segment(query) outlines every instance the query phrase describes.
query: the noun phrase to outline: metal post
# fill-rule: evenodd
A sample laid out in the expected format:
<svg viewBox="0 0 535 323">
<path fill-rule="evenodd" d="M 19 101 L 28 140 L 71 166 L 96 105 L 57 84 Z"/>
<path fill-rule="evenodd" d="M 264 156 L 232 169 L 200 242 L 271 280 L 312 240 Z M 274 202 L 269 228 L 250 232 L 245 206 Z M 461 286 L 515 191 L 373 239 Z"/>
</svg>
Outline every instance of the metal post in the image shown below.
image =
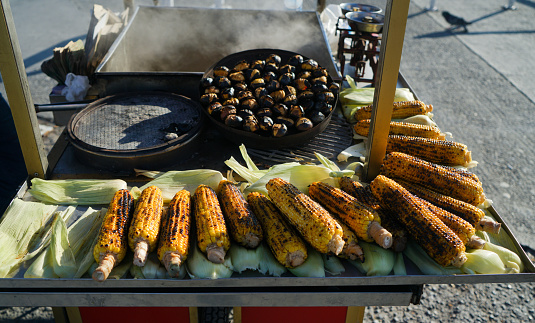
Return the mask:
<svg viewBox="0 0 535 323">
<path fill-rule="evenodd" d="M 386 152 L 386 146 L 393 107 L 394 98 L 399 74 L 399 70 L 410 0 L 388 0 L 385 15 L 385 21 L 383 29 L 383 39 L 381 45 L 376 83 L 370 128 L 367 144 L 368 159 L 364 171 L 364 178 L 369 182 L 378 175 L 382 161 Z"/>
<path fill-rule="evenodd" d="M 36 177 L 45 178 L 48 165 L 48 161 L 46 156 L 37 118 L 34 105 L 32 99 L 20 49 L 9 2 L 8 0 L 1 0 L 0 15 L 0 72 L 3 78 L 4 83 L 8 100 L 10 106 L 26 166 L 28 173 L 31 177 Z"/>
<path fill-rule="evenodd" d="M 428 8 L 425 8 L 429 11 L 437 11 L 438 9 L 438 7 L 436 5 L 436 0 L 430 0 L 430 3 Z"/>
<path fill-rule="evenodd" d="M 509 0 L 507 5 L 502 6 L 503 9 L 506 10 L 516 10 L 517 8 L 517 7 L 513 5 L 515 4 L 516 0 Z"/>
</svg>

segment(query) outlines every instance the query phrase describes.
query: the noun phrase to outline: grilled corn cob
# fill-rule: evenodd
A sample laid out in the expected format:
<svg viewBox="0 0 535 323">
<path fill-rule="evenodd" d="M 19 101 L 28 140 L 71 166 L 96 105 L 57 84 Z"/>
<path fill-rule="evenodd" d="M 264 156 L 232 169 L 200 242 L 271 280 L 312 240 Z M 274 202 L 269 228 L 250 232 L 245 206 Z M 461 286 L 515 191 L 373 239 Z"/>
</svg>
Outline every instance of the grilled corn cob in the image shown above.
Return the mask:
<svg viewBox="0 0 535 323">
<path fill-rule="evenodd" d="M 425 161 L 419 158 L 399 152 L 388 153 L 383 162 L 381 169 L 381 174 L 391 178 L 403 180 L 414 183 L 461 200 L 474 205 L 478 205 L 485 201 L 482 185 L 475 174 L 460 170 L 447 166 L 443 166 Z"/>
<path fill-rule="evenodd" d="M 406 181 L 398 181 L 398 183 L 415 195 L 430 202 L 435 205 L 452 213 L 462 218 L 467 221 L 478 230 L 499 234 L 501 224 L 489 218 L 484 218 L 485 214 L 483 210 L 475 206 L 465 202 L 426 188 L 422 186 L 410 183 Z"/>
<path fill-rule="evenodd" d="M 369 187 L 370 186 L 363 186 L 360 182 L 352 180 L 351 178 L 343 176 L 339 180 L 339 185 L 342 190 L 355 198 L 360 202 L 368 206 L 377 212 L 381 219 L 381 225 L 392 234 L 392 250 L 396 252 L 401 252 L 405 249 L 407 241 L 407 232 L 403 226 L 392 212 L 380 206 L 379 202 L 373 195 Z"/>
<path fill-rule="evenodd" d="M 343 233 L 344 246 L 342 252 L 338 256 L 342 258 L 353 260 L 359 259 L 361 262 L 365 262 L 365 256 L 362 248 L 358 243 L 358 239 L 356 234 L 345 224 L 337 217 L 333 216 L 334 220 L 342 227 Z"/>
<path fill-rule="evenodd" d="M 133 264 L 137 266 L 144 266 L 149 252 L 153 251 L 157 247 L 161 218 L 163 207 L 163 199 L 161 190 L 155 185 L 147 187 L 143 190 L 139 199 L 137 202 L 131 224 L 129 228 L 128 239 L 128 243 L 130 247 L 134 252 L 134 257 Z"/>
<path fill-rule="evenodd" d="M 337 216 L 355 232 L 360 239 L 369 242 L 375 241 L 379 245 L 384 248 L 390 248 L 392 244 L 392 234 L 382 227 L 379 222 L 374 219 L 378 218 L 377 212 L 357 200 L 342 190 L 321 182 L 314 182 L 309 187 L 309 195 L 327 209 L 328 211 Z"/>
<path fill-rule="evenodd" d="M 381 205 L 396 211 L 401 222 L 403 223 L 410 234 L 437 263 L 443 266 L 453 265 L 459 268 L 467 259 L 465 252 L 465 246 L 459 237 L 432 212 L 422 203 L 420 199 L 411 194 L 400 185 L 393 180 L 382 175 L 378 175 L 369 185 L 375 197 L 380 201 Z"/>
<path fill-rule="evenodd" d="M 286 221 L 275 205 L 264 195 L 258 192 L 253 192 L 247 195 L 247 200 L 253 211 L 257 216 L 260 222 L 265 235 L 265 239 L 277 261 L 286 267 L 293 268 L 302 264 L 307 258 L 307 249 L 305 244 L 292 227 Z"/>
<path fill-rule="evenodd" d="M 445 134 L 441 133 L 439 127 L 408 123 L 392 121 L 390 123 L 389 135 L 400 135 L 420 137 L 445 140 Z M 365 119 L 357 122 L 353 127 L 354 131 L 359 135 L 367 137 L 369 133 L 371 119 Z"/>
<path fill-rule="evenodd" d="M 290 183 L 280 178 L 275 178 L 268 181 L 266 187 L 270 198 L 278 208 L 311 246 L 321 253 L 326 253 L 331 252 L 337 255 L 342 251 L 344 245 L 342 228 L 322 206 L 313 200 Z"/>
<path fill-rule="evenodd" d="M 431 162 L 443 165 L 458 166 L 456 165 L 467 166 L 472 162 L 471 153 L 464 144 L 445 140 L 417 137 L 412 137 L 400 135 L 389 135 L 387 143 L 386 152 L 402 152 L 422 159 Z"/>
<path fill-rule="evenodd" d="M 222 180 L 219 184 L 217 192 L 222 210 L 225 217 L 225 222 L 233 239 L 239 244 L 247 248 L 256 248 L 262 240 L 263 236 L 262 228 L 257 218 L 239 189 L 235 184 L 227 180 Z"/>
<path fill-rule="evenodd" d="M 414 101 L 408 101 L 394 102 L 393 105 L 392 119 L 402 119 L 416 115 L 421 114 L 425 114 L 432 111 L 433 109 L 432 105 L 427 105 L 421 101 L 416 100 Z M 373 105 L 369 105 L 361 108 L 356 111 L 355 116 L 356 120 L 370 119 Z"/>
<path fill-rule="evenodd" d="M 197 243 L 200 250 L 207 255 L 209 261 L 220 264 L 224 262 L 226 253 L 230 247 L 230 242 L 223 214 L 215 191 L 207 185 L 199 185 L 196 190 L 193 197 L 197 236 Z"/>
<path fill-rule="evenodd" d="M 177 192 L 171 201 L 167 210 L 162 218 L 160 236 L 157 253 L 159 260 L 165 267 L 171 277 L 177 277 L 180 272 L 180 265 L 187 259 L 189 244 L 189 237 L 191 217 L 191 194 L 186 190 L 182 190 Z"/>
<path fill-rule="evenodd" d="M 127 237 L 128 227 L 130 223 L 134 205 L 134 201 L 129 191 L 123 188 L 115 193 L 103 220 L 97 241 L 93 250 L 93 256 L 98 265 L 97 269 L 93 273 L 92 278 L 97 281 L 105 281 L 113 268 L 124 259 L 128 248 Z"/>
</svg>

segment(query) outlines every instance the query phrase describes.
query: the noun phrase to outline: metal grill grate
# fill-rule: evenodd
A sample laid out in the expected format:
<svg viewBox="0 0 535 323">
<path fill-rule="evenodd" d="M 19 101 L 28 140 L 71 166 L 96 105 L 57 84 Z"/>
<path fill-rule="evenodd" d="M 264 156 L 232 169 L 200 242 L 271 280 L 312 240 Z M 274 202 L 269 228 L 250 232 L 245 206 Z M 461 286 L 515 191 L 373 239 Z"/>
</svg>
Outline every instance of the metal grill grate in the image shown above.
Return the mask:
<svg viewBox="0 0 535 323">
<path fill-rule="evenodd" d="M 352 144 L 352 132 L 350 124 L 342 117 L 333 114 L 330 124 L 323 132 L 307 143 L 294 148 L 269 150 L 253 149 L 248 148 L 247 150 L 250 156 L 260 158 L 268 164 L 273 164 L 289 162 L 298 162 L 303 163 L 318 162 L 314 154 L 315 152 L 320 154 L 329 159 L 334 160 L 338 154 Z"/>
</svg>

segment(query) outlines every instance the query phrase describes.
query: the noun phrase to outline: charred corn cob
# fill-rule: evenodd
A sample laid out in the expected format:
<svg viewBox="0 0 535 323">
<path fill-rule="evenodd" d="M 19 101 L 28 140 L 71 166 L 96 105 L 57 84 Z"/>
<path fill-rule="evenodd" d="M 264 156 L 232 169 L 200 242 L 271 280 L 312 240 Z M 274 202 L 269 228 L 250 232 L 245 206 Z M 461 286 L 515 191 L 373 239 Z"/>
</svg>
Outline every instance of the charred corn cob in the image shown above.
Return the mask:
<svg viewBox="0 0 535 323">
<path fill-rule="evenodd" d="M 425 200 L 421 199 L 419 200 L 458 236 L 465 245 L 470 241 L 470 239 L 475 233 L 475 228 L 469 223 L 463 219 L 445 210 L 440 208 Z M 419 199 L 416 195 L 415 198 Z"/>
<path fill-rule="evenodd" d="M 134 257 L 133 264 L 137 266 L 144 266 L 147 259 L 148 253 L 153 251 L 157 247 L 161 218 L 163 207 L 163 199 L 161 190 L 155 185 L 147 187 L 143 190 L 137 202 L 131 224 L 129 228 L 128 243 L 130 247 L 134 252 Z"/>
<path fill-rule="evenodd" d="M 268 191 L 268 195 L 277 207 L 284 215 L 289 222 L 293 225 L 307 242 L 320 253 L 326 253 L 331 252 L 337 255 L 342 251 L 344 245 L 342 228 L 322 206 L 313 200 L 290 183 L 280 178 L 275 178 L 268 181 L 266 187 Z"/>
<path fill-rule="evenodd" d="M 431 162 L 443 165 L 458 166 L 456 165 L 467 166 L 472 162 L 471 153 L 464 144 L 445 140 L 417 137 L 412 137 L 400 135 L 392 135 L 388 137 L 386 152 L 402 152 L 422 159 Z"/>
<path fill-rule="evenodd" d="M 459 237 L 432 212 L 417 198 L 392 179 L 379 174 L 370 184 L 372 192 L 376 198 L 380 201 L 381 205 L 397 212 L 400 220 L 404 225 L 410 234 L 437 263 L 443 266 L 453 265 L 459 267 L 467 260 L 465 252 L 465 246 Z"/>
<path fill-rule="evenodd" d="M 366 205 L 375 210 L 381 219 L 381 225 L 392 234 L 392 249 L 396 252 L 401 252 L 405 249 L 407 241 L 407 232 L 403 226 L 392 212 L 380 206 L 379 202 L 373 195 L 369 187 L 370 186 L 363 186 L 360 182 L 355 181 L 348 177 L 340 177 L 339 182 L 340 188 L 347 193 Z"/>
<path fill-rule="evenodd" d="M 381 169 L 381 174 L 391 178 L 403 180 L 414 183 L 461 200 L 474 205 L 478 205 L 485 201 L 485 196 L 481 183 L 474 174 L 447 166 L 443 166 L 425 161 L 419 158 L 399 152 L 388 153 L 383 162 Z"/>
<path fill-rule="evenodd" d="M 228 235 L 224 218 L 216 193 L 213 189 L 206 185 L 199 185 L 195 191 L 193 201 L 197 235 L 197 243 L 200 250 L 207 255 L 207 258 L 214 263 L 224 263 L 226 253 L 230 247 L 230 239 Z"/>
<path fill-rule="evenodd" d="M 452 213 L 462 218 L 467 221 L 478 230 L 494 233 L 499 233 L 501 224 L 490 219 L 484 218 L 485 214 L 480 208 L 465 202 L 426 188 L 422 186 L 410 183 L 406 181 L 398 181 L 398 183 L 415 195 L 430 202 L 435 205 Z"/>
<path fill-rule="evenodd" d="M 432 105 L 427 105 L 421 101 L 416 100 L 414 101 L 408 101 L 394 102 L 393 106 L 392 119 L 402 119 L 421 114 L 425 114 L 432 111 L 433 109 Z M 355 116 L 356 120 L 370 119 L 373 105 L 369 105 L 361 108 L 356 111 Z"/>
<path fill-rule="evenodd" d="M 365 256 L 362 248 L 358 243 L 358 239 L 356 234 L 345 224 L 338 218 L 333 216 L 333 217 L 338 223 L 342 227 L 343 233 L 344 246 L 342 252 L 338 256 L 342 258 L 353 260 L 359 259 L 363 263 L 365 260 Z"/>
<path fill-rule="evenodd" d="M 189 237 L 191 218 L 191 194 L 186 190 L 182 190 L 177 192 L 171 201 L 167 210 L 162 218 L 160 236 L 157 253 L 159 260 L 165 267 L 171 277 L 178 277 L 180 270 L 180 265 L 187 259 L 189 244 Z"/>
<path fill-rule="evenodd" d="M 444 140 L 446 135 L 442 133 L 438 127 L 409 123 L 405 123 L 401 122 L 391 121 L 390 124 L 389 135 L 400 135 L 420 137 L 438 139 Z M 371 119 L 365 119 L 357 122 L 353 127 L 354 131 L 359 135 L 367 137 L 369 133 Z"/>
<path fill-rule="evenodd" d="M 217 192 L 222 210 L 225 217 L 225 222 L 233 239 L 239 244 L 247 248 L 256 248 L 263 239 L 263 235 L 262 228 L 257 218 L 239 189 L 235 184 L 227 180 L 222 180 L 219 184 Z"/>
<path fill-rule="evenodd" d="M 337 216 L 355 232 L 360 239 L 369 242 L 374 241 L 384 248 L 390 248 L 392 244 L 392 234 L 382 227 L 379 222 L 374 219 L 378 218 L 377 212 L 357 200 L 345 192 L 339 189 L 322 182 L 314 182 L 309 187 L 309 195 L 325 207 L 328 211 Z"/>
<path fill-rule="evenodd" d="M 277 208 L 269 198 L 262 194 L 257 192 L 253 192 L 247 195 L 247 200 L 249 204 L 258 218 L 265 234 L 265 239 L 277 261 L 286 267 L 293 268 L 302 264 L 307 259 L 307 249 L 305 244 L 292 227 L 286 221 Z"/>
<path fill-rule="evenodd" d="M 97 281 L 102 281 L 106 280 L 114 266 L 121 262 L 124 258 L 128 249 L 127 234 L 134 206 L 134 201 L 129 191 L 123 188 L 115 193 L 102 223 L 97 242 L 93 250 L 93 255 L 95 260 L 98 264 L 98 268 L 93 273 L 92 278 Z"/>
</svg>

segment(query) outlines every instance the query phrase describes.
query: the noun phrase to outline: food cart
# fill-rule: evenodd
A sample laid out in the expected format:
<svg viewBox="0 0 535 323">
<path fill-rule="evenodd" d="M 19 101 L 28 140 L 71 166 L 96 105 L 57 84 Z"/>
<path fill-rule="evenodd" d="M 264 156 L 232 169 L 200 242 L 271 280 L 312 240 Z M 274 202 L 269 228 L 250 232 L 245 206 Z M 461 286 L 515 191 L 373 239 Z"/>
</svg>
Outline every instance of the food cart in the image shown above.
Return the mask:
<svg viewBox="0 0 535 323">
<path fill-rule="evenodd" d="M 317 308 L 319 313 L 341 311 L 339 317 L 345 321 L 357 320 L 362 317 L 362 307 L 371 305 L 398 306 L 418 304 L 424 284 L 466 284 L 533 281 L 535 269 L 517 242 L 517 248 L 526 268 L 525 273 L 497 275 L 475 275 L 435 276 L 423 275 L 409 265 L 407 276 L 366 277 L 353 268 L 348 268 L 344 274 L 325 278 L 267 277 L 260 275 L 237 275 L 229 279 L 209 280 L 130 280 L 111 280 L 100 284 L 88 279 L 27 279 L 13 278 L 0 280 L 3 292 L 1 299 L 4 306 L 36 306 L 40 305 L 66 308 L 68 320 L 84 319 L 92 315 L 86 310 L 96 307 L 136 307 L 129 312 L 138 313 L 137 308 L 148 307 L 163 316 L 179 315 L 191 321 L 196 318 L 195 310 L 183 308 L 214 307 L 236 307 L 235 317 L 249 322 L 252 311 L 257 317 L 285 313 L 283 308 L 290 307 L 295 315 L 302 308 L 307 308 L 308 315 L 314 315 L 310 308 Z M 18 127 L 23 123 L 27 137 L 20 140 L 28 144 L 24 153 L 30 177 L 57 178 L 103 178 L 116 176 L 117 173 L 98 172 L 76 160 L 74 147 L 67 141 L 58 142 L 49 156 L 45 157 L 41 152 L 34 114 L 23 71 L 20 67 L 20 56 L 15 39 L 10 39 L 14 50 L 12 69 L 6 79 L 19 79 L 20 83 L 9 88 L 11 102 L 17 102 L 28 110 L 14 112 Z M 390 118 L 390 110 L 394 89 L 402 77 L 398 75 L 402 41 L 404 28 L 388 29 L 389 25 L 404 26 L 409 1 L 389 1 L 385 26 L 385 44 L 390 38 L 389 47 L 383 46 L 375 106 L 374 129 L 370 147 L 370 158 L 367 171 L 369 179 L 378 173 L 378 168 L 384 155 L 387 132 L 385 128 Z M 204 142 L 196 160 L 187 160 L 179 164 L 179 169 L 192 169 L 201 159 L 208 168 L 224 170 L 222 162 L 227 157 L 238 153 L 237 146 L 213 135 L 210 142 Z M 28 182 L 19 191 L 19 197 L 27 196 Z M 136 179 L 132 174 L 120 175 L 133 183 Z M 513 236 L 506 224 L 502 222 L 502 227 L 509 235 Z M 143 84 L 143 90 L 148 86 L 138 80 L 128 85 Z M 279 311 L 264 310 L 275 306 Z M 197 83 L 189 89 L 194 92 Z M 495 217 L 501 222 L 499 215 L 495 213 Z M 8 28 L 11 22 L 6 18 Z M 140 75 L 141 79 L 148 75 Z"/>
</svg>

